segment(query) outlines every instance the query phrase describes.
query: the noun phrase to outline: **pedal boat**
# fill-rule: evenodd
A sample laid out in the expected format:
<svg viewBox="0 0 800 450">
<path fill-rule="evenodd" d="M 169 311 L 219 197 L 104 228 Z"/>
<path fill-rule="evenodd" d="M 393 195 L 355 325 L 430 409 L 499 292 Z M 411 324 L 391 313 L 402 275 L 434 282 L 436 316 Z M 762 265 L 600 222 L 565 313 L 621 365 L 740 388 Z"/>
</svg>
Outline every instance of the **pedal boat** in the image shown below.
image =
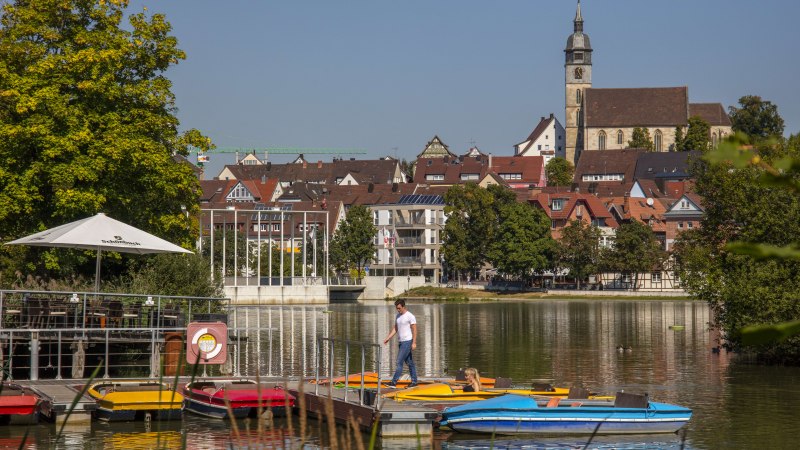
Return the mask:
<svg viewBox="0 0 800 450">
<path fill-rule="evenodd" d="M 215 380 L 213 381 L 196 381 L 188 384 L 183 388 L 184 404 L 184 410 L 203 416 L 220 419 L 230 419 L 232 414 L 234 418 L 257 417 L 260 407 L 262 412 L 271 411 L 274 416 L 285 416 L 295 404 L 295 397 L 291 395 L 281 387 L 258 384 L 252 380 Z"/>
<path fill-rule="evenodd" d="M 575 434 L 588 435 L 674 433 L 690 420 L 692 413 L 691 409 L 666 403 L 650 402 L 646 396 L 641 396 L 644 400 L 629 401 L 632 394 L 618 393 L 615 400 L 566 400 L 556 397 L 546 401 L 524 396 L 511 394 L 445 409 L 439 424 L 460 432 L 477 433 L 492 433 L 506 435 L 529 433 L 555 435 Z"/>
<path fill-rule="evenodd" d="M 87 392 L 97 403 L 95 414 L 99 420 L 110 421 L 161 420 L 180 419 L 183 396 L 179 393 L 172 390 L 165 384 L 146 381 L 115 381 L 113 382 L 99 382 L 92 385 Z"/>
<path fill-rule="evenodd" d="M 345 387 L 345 385 L 350 388 L 361 388 L 363 376 L 363 385 L 365 389 L 376 389 L 378 385 L 378 374 L 375 372 L 365 372 L 347 375 L 347 377 L 341 376 L 332 378 L 334 387 Z M 465 385 L 466 381 L 457 381 L 453 378 L 436 378 L 432 379 L 418 379 L 419 386 L 435 383 L 449 383 Z M 481 385 L 488 388 L 494 386 L 495 382 L 494 378 L 480 377 Z M 399 379 L 395 388 L 400 389 L 406 389 L 411 382 L 411 379 Z M 381 378 L 381 389 L 390 388 L 389 384 L 392 377 Z M 319 379 L 319 385 L 328 385 L 329 379 Z M 314 379 L 310 382 L 314 383 Z"/>
<path fill-rule="evenodd" d="M 3 383 L 0 386 L 0 424 L 17 423 L 32 423 L 36 421 L 37 408 L 40 402 L 40 398 L 31 390 L 22 386 L 12 383 Z"/>
<path fill-rule="evenodd" d="M 546 396 L 566 397 L 569 393 L 569 389 L 553 387 L 542 389 L 500 388 L 484 388 L 477 392 L 464 392 L 463 386 L 444 383 L 432 383 L 407 389 L 390 392 L 382 395 L 386 398 L 391 398 L 398 402 L 407 401 L 436 402 L 458 402 L 463 403 L 484 400 L 509 394 Z"/>
</svg>

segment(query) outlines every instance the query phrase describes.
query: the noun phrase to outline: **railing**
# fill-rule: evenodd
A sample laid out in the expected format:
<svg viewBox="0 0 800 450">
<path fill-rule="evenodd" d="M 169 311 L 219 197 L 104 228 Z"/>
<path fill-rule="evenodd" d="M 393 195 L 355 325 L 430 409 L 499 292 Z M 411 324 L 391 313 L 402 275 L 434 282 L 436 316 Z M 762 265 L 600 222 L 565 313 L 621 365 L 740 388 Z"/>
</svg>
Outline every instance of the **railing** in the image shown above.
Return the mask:
<svg viewBox="0 0 800 450">
<path fill-rule="evenodd" d="M 146 329 L 179 326 L 198 317 L 202 319 L 211 314 L 224 313 L 230 306 L 230 299 L 182 296 L 144 295 L 137 294 L 42 291 L 0 290 L 0 328 L 23 329 L 56 329 L 101 328 L 112 327 L 128 329 Z"/>
<path fill-rule="evenodd" d="M 423 260 L 422 257 L 404 257 L 402 256 L 397 258 L 397 263 L 402 264 L 423 264 Z"/>
<path fill-rule="evenodd" d="M 349 285 L 357 286 L 366 284 L 365 278 L 361 278 L 340 276 L 330 277 L 330 285 L 344 285 L 351 286 Z"/>
<path fill-rule="evenodd" d="M 394 226 L 396 228 L 410 227 L 412 226 L 425 225 L 426 223 L 425 218 L 414 218 L 416 219 L 402 220 L 397 220 Z"/>
<path fill-rule="evenodd" d="M 377 344 L 331 338 L 317 337 L 318 342 L 315 363 L 315 395 L 319 395 L 321 364 L 323 360 L 322 356 L 324 351 L 328 356 L 328 389 L 333 389 L 334 369 L 336 359 L 334 350 L 338 343 L 340 351 L 343 347 L 345 361 L 344 368 L 344 402 L 349 404 L 348 393 L 349 393 L 350 353 L 351 346 L 357 346 L 360 350 L 360 385 L 358 399 L 358 404 L 364 407 L 365 387 L 364 374 L 366 370 L 366 357 L 367 349 L 375 349 L 377 353 L 374 364 L 377 375 L 377 390 L 375 394 L 375 401 L 369 405 L 373 410 L 377 410 L 377 405 L 380 394 L 382 380 L 381 377 L 381 346 Z"/>
<path fill-rule="evenodd" d="M 399 247 L 406 247 L 420 245 L 424 244 L 422 237 L 400 237 L 397 241 L 396 245 Z"/>
</svg>

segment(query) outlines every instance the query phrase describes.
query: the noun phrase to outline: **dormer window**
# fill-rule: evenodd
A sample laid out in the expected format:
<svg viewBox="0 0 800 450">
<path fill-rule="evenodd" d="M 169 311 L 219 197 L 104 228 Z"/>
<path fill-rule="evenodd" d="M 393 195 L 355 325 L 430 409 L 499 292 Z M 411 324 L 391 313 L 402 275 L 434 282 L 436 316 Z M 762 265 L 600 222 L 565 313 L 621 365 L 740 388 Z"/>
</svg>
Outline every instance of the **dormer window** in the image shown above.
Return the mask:
<svg viewBox="0 0 800 450">
<path fill-rule="evenodd" d="M 553 199 L 551 203 L 551 210 L 555 211 L 559 211 L 563 209 L 563 199 Z"/>
</svg>

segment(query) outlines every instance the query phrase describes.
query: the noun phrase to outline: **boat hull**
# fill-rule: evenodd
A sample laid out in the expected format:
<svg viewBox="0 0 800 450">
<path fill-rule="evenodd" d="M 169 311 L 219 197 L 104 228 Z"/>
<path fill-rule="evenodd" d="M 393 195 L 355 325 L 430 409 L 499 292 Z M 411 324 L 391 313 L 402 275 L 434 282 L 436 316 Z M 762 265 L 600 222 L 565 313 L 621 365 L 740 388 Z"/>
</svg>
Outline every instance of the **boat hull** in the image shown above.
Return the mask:
<svg viewBox="0 0 800 450">
<path fill-rule="evenodd" d="M 227 407 L 223 405 L 217 405 L 189 398 L 184 400 L 184 410 L 202 416 L 219 419 L 229 419 L 230 415 Z M 255 417 L 258 413 L 258 407 L 247 406 L 239 407 L 235 407 L 231 406 L 230 412 L 232 412 L 234 418 L 239 419 L 250 417 Z M 286 416 L 286 406 L 270 406 L 272 407 L 262 406 L 262 412 L 267 410 L 271 411 L 273 415 L 279 417 Z"/>
<path fill-rule="evenodd" d="M 200 381 L 184 386 L 183 391 L 184 401 L 183 406 L 185 410 L 203 416 L 221 419 L 255 417 L 261 411 L 269 411 L 276 416 L 285 416 L 288 408 L 294 407 L 295 398 L 280 387 L 261 386 L 250 380 L 216 380 L 214 381 Z"/>
<path fill-rule="evenodd" d="M 480 433 L 511 434 L 633 434 L 674 433 L 689 421 L 692 414 L 691 410 L 680 406 L 655 402 L 648 402 L 640 407 L 629 407 L 617 406 L 607 401 L 598 401 L 586 400 L 560 403 L 557 398 L 547 402 L 540 402 L 532 398 L 510 394 L 505 396 L 446 409 L 442 415 L 441 426 L 447 426 L 456 431 Z"/>
<path fill-rule="evenodd" d="M 149 418 L 153 420 L 171 420 L 180 418 L 183 400 L 183 396 L 179 393 L 171 390 L 167 386 L 149 382 L 102 382 L 91 386 L 87 392 L 97 402 L 97 408 L 94 413 L 97 419 L 105 421 L 126 421 L 141 420 Z"/>
<path fill-rule="evenodd" d="M 152 420 L 156 420 L 160 421 L 167 420 L 180 420 L 182 412 L 180 408 L 147 410 L 141 409 L 111 409 L 99 407 L 95 410 L 95 416 L 98 420 L 110 422 L 127 421 L 136 421 L 145 420 L 148 414 Z"/>
</svg>

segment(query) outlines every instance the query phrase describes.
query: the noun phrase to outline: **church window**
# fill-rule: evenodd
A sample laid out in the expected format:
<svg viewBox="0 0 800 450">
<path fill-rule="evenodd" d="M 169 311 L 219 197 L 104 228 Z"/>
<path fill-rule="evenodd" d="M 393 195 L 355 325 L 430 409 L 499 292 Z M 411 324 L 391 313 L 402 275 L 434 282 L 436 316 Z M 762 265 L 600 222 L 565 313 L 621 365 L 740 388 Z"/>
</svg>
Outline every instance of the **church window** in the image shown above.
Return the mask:
<svg viewBox="0 0 800 450">
<path fill-rule="evenodd" d="M 580 89 L 577 89 L 576 92 L 576 103 L 580 104 L 582 100 L 582 94 Z"/>
<path fill-rule="evenodd" d="M 654 135 L 654 145 L 655 151 L 659 152 L 663 151 L 663 144 L 662 133 L 660 130 L 656 130 L 655 134 Z"/>
<path fill-rule="evenodd" d="M 599 150 L 605 150 L 606 148 L 606 134 L 603 130 L 599 133 L 598 142 L 598 146 Z"/>
<path fill-rule="evenodd" d="M 618 130 L 617 135 L 617 144 L 619 145 L 623 145 L 624 143 L 624 134 L 622 130 Z"/>
</svg>

